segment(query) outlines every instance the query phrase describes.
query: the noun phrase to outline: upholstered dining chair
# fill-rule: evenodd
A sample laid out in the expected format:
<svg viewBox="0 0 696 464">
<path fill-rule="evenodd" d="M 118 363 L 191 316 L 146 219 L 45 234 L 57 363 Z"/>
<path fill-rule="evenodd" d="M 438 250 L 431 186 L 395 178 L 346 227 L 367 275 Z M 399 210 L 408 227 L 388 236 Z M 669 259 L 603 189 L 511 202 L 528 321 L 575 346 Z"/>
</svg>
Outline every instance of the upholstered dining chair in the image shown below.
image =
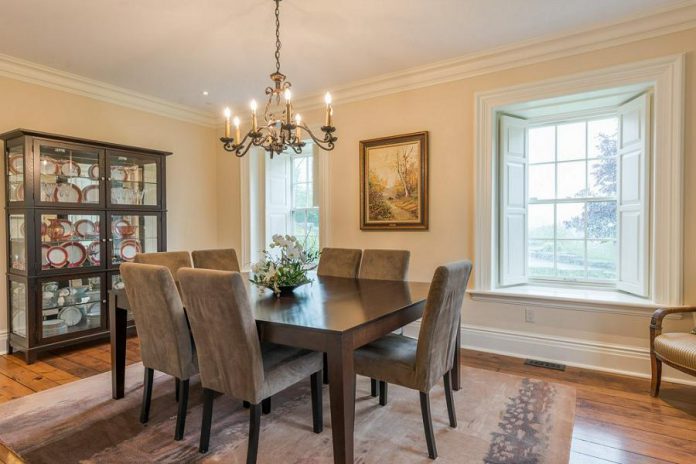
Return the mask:
<svg viewBox="0 0 696 464">
<path fill-rule="evenodd" d="M 652 316 L 650 328 L 650 347 L 652 378 L 651 387 L 651 396 L 658 397 L 660 388 L 662 372 L 662 362 L 676 369 L 696 377 L 696 328 L 690 333 L 662 333 L 662 324 L 665 317 L 670 314 L 696 312 L 696 306 L 684 306 L 686 307 L 663 308 L 657 309 Z"/>
<path fill-rule="evenodd" d="M 231 249 L 220 249 L 198 250 L 192 252 L 193 263 L 195 268 L 211 269 L 225 271 L 240 271 L 240 267 L 235 249 L 229 248 Z"/>
<path fill-rule="evenodd" d="M 444 379 L 445 393 L 450 425 L 453 429 L 457 424 L 452 388 L 451 372 L 453 367 L 457 333 L 463 299 L 471 271 L 471 261 L 461 261 L 436 268 L 431 284 L 421 324 L 418 340 L 400 335 L 390 334 L 356 350 L 354 356 L 356 374 L 363 375 L 380 380 L 380 404 L 385 404 L 387 395 L 386 382 L 395 384 L 419 391 L 422 415 L 429 457 L 436 460 L 437 452 L 431 417 L 429 392 L 440 378 Z"/>
<path fill-rule="evenodd" d="M 326 276 L 350 278 L 357 278 L 362 252 L 362 250 L 358 249 L 330 248 L 323 248 L 321 253 L 317 270 L 317 275 L 322 276 Z"/>
<path fill-rule="evenodd" d="M 255 463 L 258 449 L 262 401 L 307 377 L 311 377 L 311 389 L 314 433 L 319 433 L 323 430 L 321 380 L 322 358 L 320 353 L 273 344 L 260 343 L 254 318 L 243 279 L 239 273 L 202 269 L 180 269 L 179 276 L 182 290 L 187 302 L 187 311 L 199 358 L 201 383 L 203 387 L 204 402 L 199 452 L 204 453 L 208 451 L 212 420 L 214 392 L 220 392 L 250 403 L 250 418 L 247 463 Z"/>
<path fill-rule="evenodd" d="M 396 280 L 401 281 L 406 280 L 408 272 L 410 256 L 410 251 L 403 250 L 366 249 L 363 252 L 358 277 L 362 279 L 385 280 Z M 371 379 L 371 395 L 374 397 L 378 396 L 380 387 L 376 379 Z M 397 332 L 403 335 L 403 328 Z"/>
<path fill-rule="evenodd" d="M 197 360 L 181 298 L 172 275 L 168 267 L 134 263 L 124 263 L 119 267 L 125 285 L 125 289 L 133 314 L 140 343 L 142 361 L 145 368 L 143 399 L 140 420 L 142 424 L 148 422 L 153 385 L 154 369 L 175 377 L 180 394 L 177 398 L 179 402 L 175 433 L 175 440 L 182 440 L 184 432 L 188 399 L 190 377 L 198 373 Z"/>
<path fill-rule="evenodd" d="M 162 252 L 140 253 L 136 254 L 134 261 L 136 263 L 163 266 L 167 267 L 172 275 L 178 287 L 177 272 L 181 267 L 192 267 L 191 257 L 188 251 L 172 251 L 170 252 Z"/>
</svg>

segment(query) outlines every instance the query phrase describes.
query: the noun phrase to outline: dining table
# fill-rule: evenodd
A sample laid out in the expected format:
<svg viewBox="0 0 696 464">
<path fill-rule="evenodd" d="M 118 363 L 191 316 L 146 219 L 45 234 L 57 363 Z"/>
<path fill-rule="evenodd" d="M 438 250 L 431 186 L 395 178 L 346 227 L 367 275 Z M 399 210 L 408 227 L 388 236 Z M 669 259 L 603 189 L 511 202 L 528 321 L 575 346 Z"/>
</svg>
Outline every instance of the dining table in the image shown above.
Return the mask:
<svg viewBox="0 0 696 464">
<path fill-rule="evenodd" d="M 422 317 L 430 284 L 426 282 L 389 281 L 319 276 L 313 276 L 313 282 L 295 289 L 293 293 L 276 298 L 272 292 L 258 289 L 246 279 L 251 307 L 254 312 L 260 340 L 300 348 L 326 353 L 328 373 L 334 463 L 352 463 L 354 459 L 355 372 L 354 367 L 354 350 L 395 331 Z M 127 315 L 130 307 L 125 289 L 109 290 L 109 313 L 112 360 L 112 397 L 118 399 L 124 396 L 126 340 L 129 323 Z M 453 389 L 460 390 L 460 336 L 458 331 L 453 372 Z"/>
</svg>

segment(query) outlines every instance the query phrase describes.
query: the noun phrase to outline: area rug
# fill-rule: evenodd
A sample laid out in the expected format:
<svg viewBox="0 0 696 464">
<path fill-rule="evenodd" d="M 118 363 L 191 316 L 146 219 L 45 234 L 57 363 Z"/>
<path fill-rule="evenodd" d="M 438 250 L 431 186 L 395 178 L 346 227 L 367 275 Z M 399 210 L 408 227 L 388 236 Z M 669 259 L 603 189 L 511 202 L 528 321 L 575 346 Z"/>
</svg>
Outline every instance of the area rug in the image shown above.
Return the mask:
<svg viewBox="0 0 696 464">
<path fill-rule="evenodd" d="M 155 380 L 150 422 L 143 426 L 138 420 L 142 389 L 142 364 L 133 364 L 126 369 L 126 398 L 112 401 L 110 372 L 34 394 L 0 405 L 0 457 L 9 462 L 46 463 L 244 463 L 246 458 L 248 414 L 239 401 L 224 396 L 216 397 L 210 451 L 205 456 L 197 452 L 201 417 L 201 389 L 197 378 L 192 380 L 189 409 L 184 441 L 173 441 L 176 410 L 173 378 L 160 374 Z M 454 394 L 459 425 L 457 429 L 449 428 L 443 387 L 438 385 L 431 393 L 431 406 L 440 463 L 533 464 L 568 463 L 575 407 L 575 391 L 571 387 L 473 368 L 463 368 L 462 389 Z M 428 459 L 417 392 L 390 385 L 388 406 L 380 407 L 376 399 L 369 396 L 369 379 L 359 378 L 357 388 L 355 436 L 355 456 L 358 463 L 428 463 Z M 274 398 L 272 414 L 263 416 L 258 463 L 333 463 L 328 387 L 324 388 L 324 430 L 320 435 L 312 432 L 308 379 Z"/>
</svg>

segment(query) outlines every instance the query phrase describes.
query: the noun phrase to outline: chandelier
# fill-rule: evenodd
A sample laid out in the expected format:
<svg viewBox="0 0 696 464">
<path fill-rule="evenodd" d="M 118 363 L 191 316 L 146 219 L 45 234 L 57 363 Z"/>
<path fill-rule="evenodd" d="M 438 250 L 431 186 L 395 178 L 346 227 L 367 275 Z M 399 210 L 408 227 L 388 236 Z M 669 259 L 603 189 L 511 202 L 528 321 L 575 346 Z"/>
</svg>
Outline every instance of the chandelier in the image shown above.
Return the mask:
<svg viewBox="0 0 696 464">
<path fill-rule="evenodd" d="M 324 125 L 320 128 L 324 137 L 317 137 L 303 121 L 300 115 L 294 113 L 292 103 L 291 84 L 280 71 L 280 51 L 281 47 L 280 32 L 279 4 L 281 0 L 273 0 L 275 4 L 276 32 L 276 43 L 275 58 L 276 70 L 270 75 L 273 85 L 266 88 L 265 93 L 268 98 L 263 114 L 263 123 L 259 125 L 257 115 L 257 103 L 255 99 L 250 102 L 251 114 L 251 128 L 242 139 L 240 129 L 240 120 L 238 116 L 233 117 L 230 108 L 225 108 L 225 136 L 220 138 L 225 150 L 233 153 L 238 157 L 244 156 L 252 146 L 261 147 L 273 158 L 274 154 L 279 154 L 291 148 L 298 155 L 306 144 L 302 141 L 304 132 L 308 135 L 318 147 L 328 151 L 333 150 L 337 137 L 333 136 L 336 129 L 332 124 L 333 110 L 331 104 L 331 96 L 328 91 L 325 95 L 326 111 Z M 231 123 L 235 125 L 235 137 L 231 137 Z"/>
</svg>

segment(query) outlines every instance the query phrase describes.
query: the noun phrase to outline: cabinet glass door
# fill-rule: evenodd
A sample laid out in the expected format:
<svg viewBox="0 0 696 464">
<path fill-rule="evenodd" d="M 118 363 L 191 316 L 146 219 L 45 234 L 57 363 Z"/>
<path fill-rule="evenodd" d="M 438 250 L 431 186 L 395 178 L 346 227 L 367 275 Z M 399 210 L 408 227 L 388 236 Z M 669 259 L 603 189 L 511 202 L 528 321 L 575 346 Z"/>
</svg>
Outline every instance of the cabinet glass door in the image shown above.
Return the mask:
<svg viewBox="0 0 696 464">
<path fill-rule="evenodd" d="M 61 204 L 73 206 L 77 205 L 92 206 L 103 204 L 101 189 L 101 150 L 87 146 L 54 144 L 47 142 L 37 141 L 39 156 L 37 170 L 39 174 L 38 190 L 39 202 L 43 204 Z"/>
<path fill-rule="evenodd" d="M 9 286 L 11 329 L 11 333 L 15 334 L 26 339 L 27 335 L 27 286 L 25 282 L 10 280 L 9 282 Z"/>
<path fill-rule="evenodd" d="M 159 179 L 159 165 L 160 161 L 158 157 L 117 152 L 107 152 L 107 167 L 109 174 L 109 206 L 124 207 L 156 207 L 160 205 L 159 191 L 158 187 Z"/>
<path fill-rule="evenodd" d="M 12 213 L 8 215 L 9 247 L 9 251 L 8 256 L 10 269 L 26 275 L 27 263 L 26 230 L 26 216 L 22 213 Z"/>
<path fill-rule="evenodd" d="M 24 142 L 14 145 L 9 145 L 6 149 L 6 167 L 5 171 L 7 176 L 7 197 L 9 202 L 24 202 L 26 189 L 25 186 L 25 167 Z"/>
<path fill-rule="evenodd" d="M 102 276 L 81 276 L 79 277 L 63 277 L 41 281 L 39 286 L 41 307 L 41 333 L 43 339 L 56 337 L 103 328 L 104 324 L 103 310 L 104 304 L 102 291 L 103 285 Z"/>
<path fill-rule="evenodd" d="M 116 267 L 124 262 L 131 262 L 137 253 L 159 252 L 160 222 L 160 214 L 154 214 L 124 212 L 110 215 L 110 226 L 109 251 L 110 267 Z"/>
<path fill-rule="evenodd" d="M 64 269 L 82 269 L 102 267 L 102 251 L 101 229 L 102 215 L 95 213 L 83 213 L 79 211 L 43 212 L 38 216 L 39 220 L 38 228 L 40 236 L 41 268 L 42 272 Z"/>
</svg>

